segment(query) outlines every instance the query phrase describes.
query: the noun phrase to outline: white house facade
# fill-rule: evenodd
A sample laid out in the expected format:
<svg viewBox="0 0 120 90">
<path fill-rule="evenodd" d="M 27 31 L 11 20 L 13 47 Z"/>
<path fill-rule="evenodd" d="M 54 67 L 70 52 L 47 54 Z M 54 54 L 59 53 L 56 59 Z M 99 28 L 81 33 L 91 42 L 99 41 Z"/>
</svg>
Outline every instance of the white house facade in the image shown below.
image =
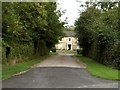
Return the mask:
<svg viewBox="0 0 120 90">
<path fill-rule="evenodd" d="M 70 31 L 65 31 L 67 32 L 63 32 L 65 33 L 65 37 L 63 37 L 60 41 L 59 39 L 59 43 L 55 45 L 56 49 L 59 50 L 74 50 L 78 49 L 78 40 L 75 36 L 72 30 L 72 32 Z"/>
</svg>

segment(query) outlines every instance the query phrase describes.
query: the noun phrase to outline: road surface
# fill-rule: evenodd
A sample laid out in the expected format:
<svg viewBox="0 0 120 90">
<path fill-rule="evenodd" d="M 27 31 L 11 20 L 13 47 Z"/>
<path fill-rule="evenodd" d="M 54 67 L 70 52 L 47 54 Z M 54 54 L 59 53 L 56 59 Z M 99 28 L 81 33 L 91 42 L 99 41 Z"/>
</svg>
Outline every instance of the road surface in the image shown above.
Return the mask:
<svg viewBox="0 0 120 90">
<path fill-rule="evenodd" d="M 85 69 L 85 64 L 81 63 L 83 62 L 78 62 L 77 58 L 76 58 L 71 54 L 60 53 L 60 54 L 50 57 L 45 60 L 41 63 L 36 65 L 30 70 L 22 74 L 15 76 L 12 77 L 8 79 L 3 81 L 3 88 L 118 88 L 118 81 L 106 80 L 99 78 L 93 76 L 88 73 Z"/>
</svg>

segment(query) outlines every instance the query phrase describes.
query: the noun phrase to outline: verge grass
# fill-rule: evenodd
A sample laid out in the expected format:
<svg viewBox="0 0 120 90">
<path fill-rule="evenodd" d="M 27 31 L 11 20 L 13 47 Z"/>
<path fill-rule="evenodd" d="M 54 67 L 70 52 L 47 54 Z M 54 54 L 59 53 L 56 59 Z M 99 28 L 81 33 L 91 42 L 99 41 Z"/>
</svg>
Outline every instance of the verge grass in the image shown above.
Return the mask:
<svg viewBox="0 0 120 90">
<path fill-rule="evenodd" d="M 34 67 L 34 65 L 39 63 L 49 56 L 53 55 L 57 55 L 55 54 L 50 54 L 50 55 L 38 57 L 31 60 L 28 60 L 24 62 L 15 64 L 16 65 L 2 65 L 2 77 L 3 81 L 5 79 L 11 78 L 10 77 L 15 75 L 21 72 L 28 70 L 32 68 L 33 65 Z"/>
<path fill-rule="evenodd" d="M 77 57 L 86 64 L 87 70 L 88 72 L 95 76 L 106 79 L 113 80 L 120 80 L 119 73 L 120 75 L 120 71 L 115 69 L 112 69 L 112 68 L 101 64 L 96 62 L 96 61 L 93 60 L 89 58 L 85 57 L 84 57 L 81 55 L 74 55 Z"/>
</svg>

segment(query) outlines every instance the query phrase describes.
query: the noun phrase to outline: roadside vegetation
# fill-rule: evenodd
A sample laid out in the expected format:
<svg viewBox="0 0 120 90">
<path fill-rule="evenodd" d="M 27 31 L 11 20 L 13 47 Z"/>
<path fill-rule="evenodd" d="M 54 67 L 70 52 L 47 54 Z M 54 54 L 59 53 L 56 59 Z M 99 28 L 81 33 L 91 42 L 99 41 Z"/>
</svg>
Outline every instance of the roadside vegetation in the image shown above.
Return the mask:
<svg viewBox="0 0 120 90">
<path fill-rule="evenodd" d="M 13 75 L 19 74 L 28 70 L 34 67 L 34 65 L 38 64 L 39 63 L 45 59 L 46 58 L 52 55 L 56 55 L 58 53 L 51 53 L 48 55 L 43 56 L 39 57 L 36 57 L 30 60 L 25 61 L 20 63 L 18 63 L 14 65 L 9 65 L 3 64 L 2 67 L 3 70 L 2 75 L 2 79 L 4 80 L 10 78 L 11 76 L 15 76 Z"/>
<path fill-rule="evenodd" d="M 42 58 L 38 58 L 36 59 L 35 59 L 27 61 L 20 63 L 18 63 L 14 65 L 5 65 L 5 63 L 2 67 L 3 70 L 2 77 L 3 80 L 9 78 L 14 75 L 21 72 L 25 71 L 29 69 L 35 64 L 40 63 L 41 59 Z"/>
<path fill-rule="evenodd" d="M 75 24 L 76 27 L 75 28 L 79 42 L 79 44 L 83 51 L 82 50 L 82 55 L 86 57 L 88 57 L 96 61 L 97 62 L 110 67 L 113 68 L 120 70 L 120 32 L 119 21 L 120 17 L 118 16 L 120 15 L 119 8 L 120 10 L 119 3 L 117 2 L 100 2 L 96 3 L 86 2 L 86 4 L 81 6 L 84 8 L 85 8 L 80 14 L 80 15 L 78 19 Z M 115 73 L 111 71 L 113 70 L 107 69 L 106 70 L 102 67 L 100 67 L 104 70 L 103 73 L 104 74 L 108 72 L 111 75 Z M 110 78 L 109 75 L 106 75 L 106 77 Z M 97 65 L 95 67 L 93 68 L 98 68 L 97 67 Z M 97 72 L 99 72 L 100 70 L 97 71 L 97 69 L 96 70 Z M 98 74 L 102 73 L 100 72 L 101 73 L 97 73 Z M 93 60 L 92 62 L 94 62 Z M 94 66 L 94 64 L 92 65 Z"/>
<path fill-rule="evenodd" d="M 79 45 L 81 49 L 79 54 L 77 55 L 80 59 L 82 61 L 86 64 L 87 68 L 87 69 L 91 74 L 96 76 L 99 77 L 112 80 L 120 80 L 119 74 L 120 74 L 120 35 L 119 20 L 120 19 L 119 14 L 119 6 L 118 2 L 100 2 L 96 3 L 86 2 L 86 4 L 80 6 L 84 8 L 85 8 L 80 14 L 79 18 L 78 19 L 75 24 L 75 31 L 76 31 L 79 42 Z"/>
<path fill-rule="evenodd" d="M 97 77 L 98 77 L 111 80 L 120 80 L 119 73 L 120 75 L 120 71 L 116 69 L 114 69 L 110 67 L 103 65 L 89 58 L 85 57 L 81 55 L 76 55 L 76 57 L 77 57 L 83 62 L 84 62 L 87 68 L 87 71 L 91 74 Z"/>
<path fill-rule="evenodd" d="M 2 47 L 2 55 L 3 75 L 3 79 L 5 79 L 17 73 L 28 69 L 33 65 L 39 62 L 43 59 L 42 58 L 48 55 L 49 55 L 50 51 L 55 51 L 54 47 L 63 34 L 64 22 L 61 22 L 59 19 L 64 12 L 60 11 L 62 10 L 57 10 L 57 4 L 54 2 L 3 2 L 2 5 L 2 36 L 0 39 L 1 41 L 2 39 L 2 45 L 0 45 L 0 50 Z M 39 58 L 37 59 L 33 59 L 37 57 Z"/>
<path fill-rule="evenodd" d="M 2 11 L 3 9 L 2 16 L 2 50 L 2 63 L 5 64 L 9 64 L 11 61 L 14 65 L 15 63 L 24 62 L 25 59 L 28 59 L 34 56 L 43 56 L 49 54 L 50 51 L 55 45 L 64 33 L 62 31 L 64 27 L 64 22 L 61 22 L 59 19 L 63 13 L 62 11 L 58 10 L 57 9 L 57 4 L 54 2 L 26 2 L 3 2 L 2 5 Z"/>
</svg>

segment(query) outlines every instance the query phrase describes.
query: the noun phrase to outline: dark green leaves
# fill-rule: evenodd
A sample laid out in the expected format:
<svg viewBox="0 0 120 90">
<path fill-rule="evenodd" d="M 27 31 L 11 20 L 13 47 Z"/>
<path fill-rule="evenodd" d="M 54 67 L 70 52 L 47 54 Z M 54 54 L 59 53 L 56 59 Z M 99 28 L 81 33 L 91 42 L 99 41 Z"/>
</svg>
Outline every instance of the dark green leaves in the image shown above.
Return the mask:
<svg viewBox="0 0 120 90">
<path fill-rule="evenodd" d="M 120 42 L 120 32 L 118 22 L 119 24 L 118 3 L 106 2 L 100 2 L 97 4 L 92 4 L 89 6 L 87 8 L 84 12 L 82 12 L 80 16 L 76 22 L 76 29 L 80 43 L 80 45 L 83 49 L 83 55 L 91 57 L 97 61 L 104 64 L 111 65 L 114 67 L 119 68 L 120 68 L 120 67 L 115 65 L 118 65 L 118 59 L 120 56 L 119 48 Z M 102 7 L 100 8 L 98 10 L 98 7 Z M 120 58 L 119 61 L 120 63 Z M 88 6 L 88 3 L 87 4 Z"/>
<path fill-rule="evenodd" d="M 59 9 L 59 15 L 57 10 L 56 12 L 56 3 L 52 2 L 4 2 L 2 7 L 3 13 L 2 12 L 3 19 L 3 23 L 2 27 L 3 33 L 3 38 L 4 42 L 5 42 L 11 46 L 13 46 L 16 44 L 22 44 L 26 43 L 26 45 L 29 45 L 29 43 L 32 43 L 35 50 L 35 53 L 40 53 L 44 54 L 41 51 L 47 52 L 57 43 L 59 38 L 61 37 L 64 23 L 59 21 L 59 16 L 63 15 L 62 14 Z"/>
</svg>

